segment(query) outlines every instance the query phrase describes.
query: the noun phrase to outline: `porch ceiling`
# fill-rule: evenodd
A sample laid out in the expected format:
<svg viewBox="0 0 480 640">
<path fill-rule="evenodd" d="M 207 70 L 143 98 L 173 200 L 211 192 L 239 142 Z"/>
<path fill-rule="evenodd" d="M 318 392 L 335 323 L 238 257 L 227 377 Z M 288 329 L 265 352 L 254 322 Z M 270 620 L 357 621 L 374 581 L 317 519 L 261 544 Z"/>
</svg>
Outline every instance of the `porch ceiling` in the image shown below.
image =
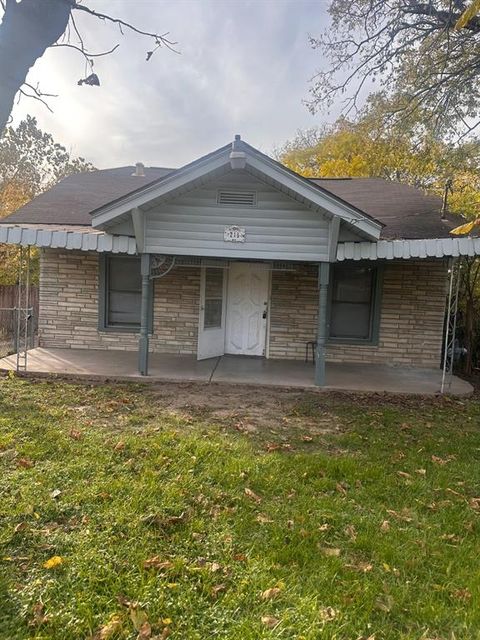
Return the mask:
<svg viewBox="0 0 480 640">
<path fill-rule="evenodd" d="M 365 392 L 385 392 L 405 394 L 432 395 L 439 393 L 441 381 L 441 371 L 436 369 L 419 369 L 345 363 L 326 363 L 326 386 L 321 388 L 314 386 L 314 366 L 310 363 L 288 360 L 274 360 L 237 356 L 224 356 L 201 361 L 190 355 L 150 354 L 150 375 L 146 377 L 139 376 L 137 368 L 137 352 L 36 348 L 29 351 L 27 372 L 33 375 L 44 374 L 70 376 L 81 378 L 123 380 L 149 382 L 166 381 L 192 381 L 206 384 L 215 383 L 248 384 L 288 387 L 311 388 L 319 391 L 334 390 Z M 454 376 L 449 393 L 460 396 L 469 394 L 473 391 L 470 384 Z M 16 355 L 0 359 L 0 370 L 14 370 L 16 365 Z"/>
</svg>

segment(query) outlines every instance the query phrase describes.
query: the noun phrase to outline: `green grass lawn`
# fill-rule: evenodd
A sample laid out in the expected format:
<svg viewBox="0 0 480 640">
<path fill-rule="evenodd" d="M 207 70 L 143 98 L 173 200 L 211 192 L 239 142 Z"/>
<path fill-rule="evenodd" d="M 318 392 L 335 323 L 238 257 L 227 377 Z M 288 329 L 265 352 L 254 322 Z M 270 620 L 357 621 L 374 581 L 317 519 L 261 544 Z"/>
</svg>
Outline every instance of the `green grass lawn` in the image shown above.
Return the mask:
<svg viewBox="0 0 480 640">
<path fill-rule="evenodd" d="M 213 411 L 207 402 L 213 386 L 204 388 L 205 406 L 188 407 L 188 387 L 177 389 L 186 398 L 183 410 L 149 386 L 95 386 L 2 378 L 0 382 L 0 635 L 1 639 L 169 638 L 206 640 L 212 638 L 247 640 L 261 638 L 354 640 L 359 639 L 469 640 L 480 637 L 480 403 L 476 400 L 409 400 L 264 391 L 271 397 L 263 421 L 245 411 Z"/>
</svg>

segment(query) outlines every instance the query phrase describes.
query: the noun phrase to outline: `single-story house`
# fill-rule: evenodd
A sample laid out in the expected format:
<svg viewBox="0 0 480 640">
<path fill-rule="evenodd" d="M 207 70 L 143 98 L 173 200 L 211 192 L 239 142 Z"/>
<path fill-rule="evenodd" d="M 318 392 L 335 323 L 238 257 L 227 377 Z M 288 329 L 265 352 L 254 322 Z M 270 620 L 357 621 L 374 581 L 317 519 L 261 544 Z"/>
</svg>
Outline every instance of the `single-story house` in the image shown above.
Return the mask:
<svg viewBox="0 0 480 640">
<path fill-rule="evenodd" d="M 268 359 L 303 360 L 315 351 L 315 367 L 311 371 L 317 385 L 325 384 L 325 361 L 439 368 L 441 363 L 448 265 L 453 256 L 479 254 L 478 239 L 449 237 L 449 230 L 459 222 L 441 216 L 441 200 L 409 186 L 380 179 L 319 179 L 300 176 L 237 137 L 229 144 L 178 169 L 137 166 L 108 169 L 71 175 L 0 222 L 0 242 L 40 247 L 39 346 L 47 348 L 138 351 L 139 372 L 148 376 L 149 354 L 191 354 L 200 360 L 228 354 Z"/>
</svg>

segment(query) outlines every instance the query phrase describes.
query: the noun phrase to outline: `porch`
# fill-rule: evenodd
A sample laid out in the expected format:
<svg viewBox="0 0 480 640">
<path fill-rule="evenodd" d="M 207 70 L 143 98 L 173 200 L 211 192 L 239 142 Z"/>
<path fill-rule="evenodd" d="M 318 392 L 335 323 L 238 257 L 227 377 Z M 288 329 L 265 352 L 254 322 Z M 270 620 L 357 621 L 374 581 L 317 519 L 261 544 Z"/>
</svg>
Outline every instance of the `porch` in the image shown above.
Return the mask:
<svg viewBox="0 0 480 640">
<path fill-rule="evenodd" d="M 278 360 L 240 356 L 223 356 L 199 361 L 192 355 L 180 355 L 153 353 L 149 356 L 149 377 L 141 376 L 138 371 L 138 352 L 132 351 L 48 348 L 38 348 L 28 351 L 27 374 L 47 374 L 73 376 L 79 378 L 125 380 L 146 382 L 171 381 L 185 382 L 246 384 L 364 392 L 386 392 L 406 394 L 434 395 L 439 393 L 442 373 L 440 369 L 395 367 L 380 364 L 326 363 L 326 384 L 321 389 L 314 384 L 315 367 L 311 364 L 296 360 Z M 469 395 L 473 390 L 470 384 L 453 375 L 449 392 L 454 395 Z M 16 354 L 0 359 L 0 371 L 16 370 Z"/>
</svg>

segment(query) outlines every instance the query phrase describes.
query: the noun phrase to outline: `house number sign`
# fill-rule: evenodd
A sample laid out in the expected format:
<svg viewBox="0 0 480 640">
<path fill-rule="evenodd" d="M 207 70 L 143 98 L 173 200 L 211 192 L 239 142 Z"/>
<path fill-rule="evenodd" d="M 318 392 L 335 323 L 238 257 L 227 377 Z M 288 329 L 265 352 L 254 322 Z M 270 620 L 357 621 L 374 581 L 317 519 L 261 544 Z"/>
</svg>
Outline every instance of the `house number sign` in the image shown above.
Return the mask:
<svg viewBox="0 0 480 640">
<path fill-rule="evenodd" d="M 235 225 L 230 226 L 226 226 L 224 229 L 224 242 L 237 242 L 244 243 L 246 239 L 246 233 L 245 228 Z"/>
</svg>

